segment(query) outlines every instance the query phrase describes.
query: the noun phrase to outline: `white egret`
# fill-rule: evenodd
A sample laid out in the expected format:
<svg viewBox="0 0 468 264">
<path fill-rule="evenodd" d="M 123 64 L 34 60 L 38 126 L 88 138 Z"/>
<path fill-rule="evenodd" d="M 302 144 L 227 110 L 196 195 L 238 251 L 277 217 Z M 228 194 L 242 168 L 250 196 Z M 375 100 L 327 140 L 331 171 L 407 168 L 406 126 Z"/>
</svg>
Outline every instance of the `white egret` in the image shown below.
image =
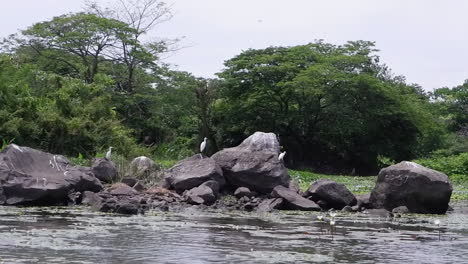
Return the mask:
<svg viewBox="0 0 468 264">
<path fill-rule="evenodd" d="M 43 182 L 43 186 L 46 187 L 47 183 L 47 179 L 46 178 L 42 178 Z"/>
<path fill-rule="evenodd" d="M 202 158 L 202 154 L 206 147 L 207 141 L 207 137 L 204 137 L 204 141 L 200 144 L 200 155 Z"/>
<path fill-rule="evenodd" d="M 106 154 L 106 158 L 107 160 L 111 160 L 112 148 L 113 147 L 109 147 L 109 149 Z"/>
<path fill-rule="evenodd" d="M 285 151 L 281 153 L 280 153 L 278 157 L 279 162 L 280 161 L 283 161 L 284 157 L 286 153 L 286 151 Z"/>
</svg>

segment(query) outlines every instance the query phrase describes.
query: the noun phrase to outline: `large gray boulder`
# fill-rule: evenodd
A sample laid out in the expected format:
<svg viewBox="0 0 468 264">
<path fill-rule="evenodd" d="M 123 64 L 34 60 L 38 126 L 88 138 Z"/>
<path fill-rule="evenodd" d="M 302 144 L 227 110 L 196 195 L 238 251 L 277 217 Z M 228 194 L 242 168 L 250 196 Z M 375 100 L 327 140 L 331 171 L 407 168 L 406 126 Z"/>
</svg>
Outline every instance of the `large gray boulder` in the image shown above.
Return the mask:
<svg viewBox="0 0 468 264">
<path fill-rule="evenodd" d="M 321 207 L 314 202 L 303 197 L 297 193 L 295 191 L 280 185 L 274 188 L 271 194 L 272 197 L 277 198 L 282 198 L 285 203 L 284 206 L 285 209 L 297 210 L 310 211 L 320 211 Z"/>
<path fill-rule="evenodd" d="M 93 173 L 101 182 L 110 183 L 115 180 L 116 180 L 118 173 L 115 165 L 112 161 L 105 158 L 94 158 L 92 162 L 92 171 Z"/>
<path fill-rule="evenodd" d="M 261 193 L 270 193 L 277 185 L 288 186 L 290 179 L 288 172 L 282 161 L 278 160 L 278 155 L 281 151 L 275 134 L 271 133 L 256 132 L 242 142 L 239 146 L 231 148 L 224 149 L 214 154 L 212 157 L 222 168 L 226 179 L 229 185 L 234 189 L 240 187 L 246 187 L 253 191 Z"/>
<path fill-rule="evenodd" d="M 149 158 L 144 156 L 141 156 L 134 159 L 130 164 L 129 173 L 128 177 L 131 177 L 144 180 L 147 182 L 158 183 L 163 179 L 161 168 L 158 164 Z"/>
<path fill-rule="evenodd" d="M 199 186 L 203 183 L 212 180 L 218 182 L 220 190 L 225 184 L 225 180 L 222 170 L 213 159 L 208 157 L 197 154 L 181 161 L 166 171 L 164 177 L 168 185 L 179 193 L 183 193 L 185 191 Z"/>
<path fill-rule="evenodd" d="M 99 180 L 95 177 L 90 168 L 78 166 L 71 166 L 69 161 L 64 157 L 60 155 L 55 155 L 26 147 L 21 147 L 13 144 L 6 147 L 0 154 L 0 205 L 64 205 L 68 204 L 72 193 L 82 193 L 86 191 L 99 192 L 103 187 Z"/>
<path fill-rule="evenodd" d="M 412 162 L 403 161 L 395 165 L 382 169 L 379 173 L 376 184 L 370 196 L 370 203 L 373 208 L 383 208 L 390 211 L 399 206 L 406 206 L 411 213 L 425 213 L 442 214 L 447 211 L 452 191 L 452 187 L 447 175 Z"/>
<path fill-rule="evenodd" d="M 317 202 L 321 200 L 326 202 L 327 207 L 326 210 L 331 208 L 340 210 L 346 206 L 354 206 L 357 202 L 356 197 L 350 192 L 344 184 L 338 183 L 328 179 L 319 179 L 311 184 L 307 191 L 304 194 L 305 197 L 310 197 L 310 199 Z"/>
</svg>

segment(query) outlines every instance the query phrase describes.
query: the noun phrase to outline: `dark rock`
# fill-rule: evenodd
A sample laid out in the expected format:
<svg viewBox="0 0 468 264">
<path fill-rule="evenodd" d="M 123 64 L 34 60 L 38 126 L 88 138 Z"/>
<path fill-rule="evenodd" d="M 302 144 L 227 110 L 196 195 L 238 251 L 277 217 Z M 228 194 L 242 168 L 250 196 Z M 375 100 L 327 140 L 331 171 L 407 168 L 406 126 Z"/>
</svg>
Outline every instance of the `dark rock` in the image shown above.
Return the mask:
<svg viewBox="0 0 468 264">
<path fill-rule="evenodd" d="M 360 208 L 370 209 L 371 208 L 370 199 L 370 194 L 363 194 L 361 195 L 357 195 L 355 196 L 357 200 L 357 204 L 359 207 Z"/>
<path fill-rule="evenodd" d="M 343 213 L 344 212 L 356 212 L 357 210 L 356 211 L 352 209 L 354 208 L 348 205 L 342 208 Z"/>
<path fill-rule="evenodd" d="M 314 202 L 303 197 L 291 190 L 283 186 L 279 185 L 272 190 L 271 196 L 277 198 L 281 198 L 284 200 L 286 209 L 300 210 L 311 211 L 317 211 L 321 210 L 320 206 L 318 205 Z"/>
<path fill-rule="evenodd" d="M 214 154 L 212 157 L 222 168 L 226 179 L 230 186 L 234 188 L 242 187 L 246 187 L 253 191 L 264 193 L 269 193 L 278 185 L 288 186 L 290 179 L 288 172 L 282 161 L 278 160 L 278 155 L 280 151 L 280 147 L 275 134 L 269 133 L 256 132 L 251 136 L 244 140 L 239 146 L 222 150 Z"/>
<path fill-rule="evenodd" d="M 76 205 L 80 203 L 81 201 L 81 192 L 71 192 L 73 193 L 69 193 L 68 197 L 69 203 L 68 201 L 68 205 Z"/>
<path fill-rule="evenodd" d="M 212 158 L 202 157 L 198 154 L 181 161 L 165 172 L 165 179 L 169 185 L 179 193 L 199 186 L 203 183 L 207 181 L 213 180 L 219 183 L 221 189 L 225 184 L 225 180 L 221 169 Z"/>
<path fill-rule="evenodd" d="M 0 154 L 0 205 L 66 205 L 70 202 L 70 198 L 69 194 L 77 192 L 92 191 L 96 192 L 101 190 L 103 187 L 99 181 L 88 168 L 77 166 L 71 166 L 69 161 L 64 157 L 60 155 L 55 155 L 26 147 L 21 147 L 13 144 L 6 147 Z"/>
<path fill-rule="evenodd" d="M 187 196 L 187 202 L 190 204 L 196 205 L 200 205 L 204 203 L 205 202 L 201 197 L 197 196 Z"/>
<path fill-rule="evenodd" d="M 319 200 L 316 202 L 322 209 L 326 210 L 330 209 L 328 206 L 327 202 L 323 200 Z"/>
<path fill-rule="evenodd" d="M 113 181 L 117 178 L 117 170 L 114 163 L 111 161 L 105 158 L 95 158 L 94 160 L 93 158 L 92 170 L 93 174 L 101 181 L 107 183 L 109 183 Z"/>
<path fill-rule="evenodd" d="M 378 176 L 376 184 L 370 196 L 370 202 L 373 208 L 383 208 L 390 211 L 394 208 L 401 206 L 406 206 L 411 213 L 421 213 L 442 214 L 447 211 L 452 191 L 452 187 L 447 175 L 412 162 L 404 161 L 381 170 Z"/>
<path fill-rule="evenodd" d="M 301 193 L 299 185 L 296 181 L 291 180 L 289 183 L 288 188 L 293 191 L 299 194 Z"/>
<path fill-rule="evenodd" d="M 259 212 L 270 212 L 281 207 L 283 203 L 283 199 L 281 198 L 273 198 L 271 199 L 266 199 L 261 202 L 257 207 L 256 211 Z"/>
<path fill-rule="evenodd" d="M 135 186 L 135 183 L 136 185 L 138 181 L 139 183 L 139 180 L 135 178 L 129 177 L 125 177 L 120 181 L 123 183 L 131 187 Z"/>
<path fill-rule="evenodd" d="M 306 196 L 310 196 L 317 201 L 318 200 L 324 200 L 329 208 L 340 209 L 348 205 L 351 206 L 355 205 L 357 201 L 354 195 L 347 189 L 345 185 L 326 179 L 321 179 L 312 183 L 304 195 Z"/>
<path fill-rule="evenodd" d="M 137 191 L 131 187 L 123 183 L 115 183 L 117 184 L 113 184 L 108 190 L 109 193 L 113 195 L 125 195 L 129 196 L 133 195 L 138 194 L 138 191 Z"/>
<path fill-rule="evenodd" d="M 118 203 L 115 208 L 114 212 L 120 214 L 131 214 L 131 215 L 140 213 L 139 212 L 139 206 L 137 202 L 128 200 L 125 200 L 125 201 Z"/>
<path fill-rule="evenodd" d="M 240 187 L 236 189 L 234 193 L 234 196 L 239 199 L 243 197 L 246 197 L 251 198 L 256 196 L 257 194 L 255 192 L 251 192 L 250 189 L 249 189 L 245 187 Z"/>
<path fill-rule="evenodd" d="M 85 191 L 82 195 L 82 199 L 81 203 L 85 205 L 92 205 L 101 201 L 102 199 L 98 194 L 93 192 L 87 191 Z"/>
<path fill-rule="evenodd" d="M 220 187 L 218 182 L 213 180 L 209 180 L 211 181 L 204 182 L 201 186 L 206 186 L 212 189 L 213 192 L 215 196 L 218 196 L 220 191 Z"/>
<path fill-rule="evenodd" d="M 409 209 L 405 206 L 401 206 L 394 208 L 392 211 L 393 214 L 406 214 L 410 213 Z"/>
<path fill-rule="evenodd" d="M 357 212 L 362 210 L 362 208 L 357 205 L 351 207 L 353 212 Z"/>
<path fill-rule="evenodd" d="M 145 184 L 144 186 L 139 180 L 133 187 L 133 189 L 134 189 L 139 192 L 142 192 L 146 190 Z"/>
<path fill-rule="evenodd" d="M 138 179 L 146 180 L 144 181 L 146 182 L 160 183 L 163 178 L 163 174 L 161 168 L 162 167 L 149 158 L 144 156 L 136 157 L 130 164 L 129 169 L 129 175 Z"/>
<path fill-rule="evenodd" d="M 216 200 L 216 196 L 211 188 L 207 185 L 201 185 L 198 187 L 192 188 L 192 189 L 185 192 L 184 195 L 187 199 L 188 202 L 194 204 L 204 204 L 208 205 L 213 204 Z M 201 198 L 201 200 L 199 199 L 197 198 Z"/>
</svg>

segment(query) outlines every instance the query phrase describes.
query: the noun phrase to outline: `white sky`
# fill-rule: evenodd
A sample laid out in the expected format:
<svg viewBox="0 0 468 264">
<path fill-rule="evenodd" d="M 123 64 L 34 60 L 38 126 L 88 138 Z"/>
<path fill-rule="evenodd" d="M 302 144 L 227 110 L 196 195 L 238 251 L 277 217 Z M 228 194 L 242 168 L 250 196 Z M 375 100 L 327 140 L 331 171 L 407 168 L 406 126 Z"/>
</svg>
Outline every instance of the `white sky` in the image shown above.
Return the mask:
<svg viewBox="0 0 468 264">
<path fill-rule="evenodd" d="M 188 47 L 167 58 L 168 62 L 178 65 L 177 69 L 192 72 L 195 76 L 211 77 L 222 69 L 224 61 L 249 48 L 263 48 L 273 45 L 294 45 L 305 44 L 319 38 L 335 44 L 341 44 L 349 40 L 364 40 L 375 41 L 382 61 L 391 67 L 394 73 L 406 76 L 408 82 L 420 84 L 427 90 L 444 86 L 450 87 L 461 84 L 468 78 L 468 1 L 461 0 L 288 0 L 167 0 L 175 13 L 173 19 L 161 25 L 153 34 L 162 37 L 186 37 L 182 44 Z M 41 21 L 69 12 L 79 11 L 83 5 L 82 0 L 22 0 L 8 1 L 4 0 L 1 4 L 0 17 L 0 36 L 3 37 Z M 103 3 L 111 2 L 116 0 L 99 0 Z"/>
</svg>

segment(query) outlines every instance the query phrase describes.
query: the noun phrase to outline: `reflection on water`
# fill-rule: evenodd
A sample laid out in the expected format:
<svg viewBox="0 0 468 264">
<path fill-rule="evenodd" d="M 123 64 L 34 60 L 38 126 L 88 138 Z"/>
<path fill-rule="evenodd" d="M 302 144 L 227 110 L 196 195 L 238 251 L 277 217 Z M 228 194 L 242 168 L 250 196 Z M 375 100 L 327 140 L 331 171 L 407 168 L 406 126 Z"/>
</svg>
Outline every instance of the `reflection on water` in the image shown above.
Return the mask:
<svg viewBox="0 0 468 264">
<path fill-rule="evenodd" d="M 181 212 L 155 212 L 142 216 L 120 216 L 95 213 L 85 207 L 51 208 L 30 208 L 0 207 L 0 263 L 273 263 L 309 263 L 313 262 L 336 263 L 401 263 L 405 262 L 422 263 L 465 263 L 468 252 L 468 203 L 455 205 L 455 212 L 442 216 L 418 215 L 389 219 L 374 217 L 363 214 L 337 214 L 334 235 L 330 235 L 327 215 L 322 223 L 316 219 L 319 213 L 306 212 L 279 212 L 264 214 L 232 212 L 224 213 L 217 211 L 198 211 L 193 207 Z M 440 219 L 440 227 L 434 224 L 435 219 Z"/>
</svg>

